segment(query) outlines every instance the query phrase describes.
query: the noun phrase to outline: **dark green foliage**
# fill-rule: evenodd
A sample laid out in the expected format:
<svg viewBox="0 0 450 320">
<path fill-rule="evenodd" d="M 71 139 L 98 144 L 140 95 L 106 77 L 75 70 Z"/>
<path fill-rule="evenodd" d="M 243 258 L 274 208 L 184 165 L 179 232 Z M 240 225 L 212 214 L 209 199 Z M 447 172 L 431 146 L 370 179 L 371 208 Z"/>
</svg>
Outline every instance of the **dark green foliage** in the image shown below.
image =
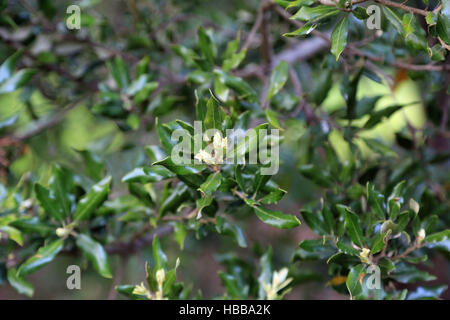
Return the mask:
<svg viewBox="0 0 450 320">
<path fill-rule="evenodd" d="M 18 293 L 31 297 L 39 289 L 27 277 L 67 254 L 111 283 L 131 255 L 147 258 L 142 284 L 117 285 L 117 292 L 131 299 L 181 299 L 204 298 L 193 281 L 212 270 L 199 268 L 196 254 L 216 246 L 215 258 L 224 268 L 213 271 L 225 289 L 219 299 L 281 299 L 292 290 L 302 290 L 302 282 L 313 281 L 322 288 L 329 286 L 352 299 L 438 299 L 447 289 L 440 279 L 430 287 L 422 284 L 437 279 L 431 267 L 442 254 L 448 269 L 450 235 L 449 222 L 448 64 L 450 12 L 449 0 L 435 1 L 424 9 L 379 2 L 382 23 L 379 31 L 368 28 L 373 13 L 366 11 L 366 1 L 283 1 L 263 2 L 259 8 L 243 2 L 198 4 L 194 11 L 179 3 L 130 1 L 115 8 L 120 18 L 97 13 L 111 4 L 106 1 L 82 1 L 81 31 L 64 29 L 64 2 L 35 1 L 33 13 L 17 4 L 1 6 L 0 130 L 0 286 L 11 285 Z M 187 164 L 177 162 L 181 146 L 188 151 Z M 316 235 L 306 239 L 302 236 L 308 227 Z M 185 269 L 183 283 L 177 277 L 178 268 Z M 227 135 L 232 128 L 246 139 Z M 226 162 L 221 153 L 242 161 Z M 267 144 L 267 160 L 259 150 Z M 274 165 L 278 170 L 265 174 Z"/>
</svg>

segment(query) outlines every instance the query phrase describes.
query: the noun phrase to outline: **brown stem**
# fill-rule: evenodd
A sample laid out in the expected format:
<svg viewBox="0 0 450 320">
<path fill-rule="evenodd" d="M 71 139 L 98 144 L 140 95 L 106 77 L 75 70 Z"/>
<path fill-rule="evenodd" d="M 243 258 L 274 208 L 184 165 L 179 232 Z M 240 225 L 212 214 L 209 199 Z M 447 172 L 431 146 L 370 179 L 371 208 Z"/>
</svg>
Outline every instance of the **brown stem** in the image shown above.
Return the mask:
<svg viewBox="0 0 450 320">
<path fill-rule="evenodd" d="M 69 104 L 61 110 L 57 111 L 54 115 L 47 119 L 41 118 L 33 123 L 31 129 L 28 130 L 22 133 L 19 133 L 14 136 L 13 135 L 13 139 L 21 141 L 27 140 L 41 133 L 46 130 L 55 126 L 62 122 L 67 114 L 69 112 L 80 104 L 84 100 L 90 96 L 90 93 L 77 99 Z"/>
<path fill-rule="evenodd" d="M 416 8 L 405 5 L 404 4 L 391 1 L 387 0 L 373 0 L 376 2 L 384 5 L 401 9 L 408 12 L 418 14 L 424 16 L 428 16 L 426 15 L 430 12 L 429 11 Z"/>
</svg>

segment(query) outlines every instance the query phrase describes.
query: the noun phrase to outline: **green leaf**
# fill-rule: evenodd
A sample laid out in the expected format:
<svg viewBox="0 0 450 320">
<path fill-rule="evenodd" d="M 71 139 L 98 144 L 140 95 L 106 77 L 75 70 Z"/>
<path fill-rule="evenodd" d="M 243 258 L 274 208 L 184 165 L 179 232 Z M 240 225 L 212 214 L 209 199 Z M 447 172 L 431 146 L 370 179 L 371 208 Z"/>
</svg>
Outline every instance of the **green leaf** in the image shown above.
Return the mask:
<svg viewBox="0 0 450 320">
<path fill-rule="evenodd" d="M 58 201 L 59 205 L 62 209 L 64 217 L 69 217 L 71 213 L 72 202 L 70 192 L 73 186 L 73 180 L 72 173 L 67 169 L 61 167 L 57 165 L 53 165 L 53 173 L 50 182 L 50 188 L 53 192 L 54 197 Z"/>
<path fill-rule="evenodd" d="M 403 31 L 402 22 L 395 12 L 388 7 L 386 6 L 382 6 L 382 11 L 383 9 L 384 14 L 388 20 L 394 27 L 398 32 L 401 35 L 403 35 Z"/>
<path fill-rule="evenodd" d="M 270 175 L 262 175 L 260 170 L 259 169 L 254 177 L 253 184 L 253 190 L 254 194 L 255 194 L 267 184 L 271 177 Z"/>
<path fill-rule="evenodd" d="M 407 13 L 403 15 L 402 20 L 402 26 L 404 33 L 405 38 L 409 36 L 408 35 L 414 32 L 414 15 L 411 13 Z"/>
<path fill-rule="evenodd" d="M 418 287 L 415 291 L 409 293 L 408 296 L 408 300 L 417 300 L 422 299 L 420 300 L 429 299 L 438 299 L 441 295 L 448 287 L 447 285 L 439 285 L 441 286 L 420 287 L 422 286 Z"/>
<path fill-rule="evenodd" d="M 133 294 L 133 292 L 136 286 L 134 285 L 120 285 L 115 287 L 116 291 L 129 299 L 138 300 L 146 300 L 146 298 L 139 295 Z"/>
<path fill-rule="evenodd" d="M 136 182 L 143 183 L 143 184 L 148 183 L 157 182 L 175 177 L 175 174 L 168 169 L 163 166 L 157 165 L 153 165 L 150 167 L 139 167 L 134 169 L 122 178 L 122 182 L 132 183 Z"/>
<path fill-rule="evenodd" d="M 317 21 L 335 15 L 337 15 L 340 11 L 338 8 L 331 6 L 320 5 L 315 7 L 310 7 L 304 6 L 295 14 L 290 18 L 292 19 L 304 21 Z"/>
<path fill-rule="evenodd" d="M 22 233 L 17 229 L 8 225 L 7 225 L 0 227 L 0 231 L 7 233 L 9 238 L 14 241 L 21 246 L 23 245 L 23 240 Z"/>
<path fill-rule="evenodd" d="M 332 75 L 332 71 L 327 69 L 324 69 L 319 75 L 318 79 L 315 81 L 316 83 L 313 89 L 313 101 L 318 105 L 319 105 L 325 100 L 329 93 L 333 83 Z"/>
<path fill-rule="evenodd" d="M 395 106 L 390 106 L 376 112 L 372 113 L 370 117 L 364 125 L 364 129 L 370 129 L 377 125 L 378 124 L 385 118 L 387 118 L 399 110 L 404 106 L 400 105 L 393 105 Z"/>
<path fill-rule="evenodd" d="M 367 193 L 368 203 L 379 219 L 384 219 L 385 217 L 385 211 L 384 202 L 385 200 L 384 195 L 377 191 L 372 188 L 374 187 L 367 184 Z"/>
<path fill-rule="evenodd" d="M 448 45 L 450 45 L 450 2 L 447 0 L 443 0 L 442 2 L 441 0 L 442 8 L 438 16 L 437 21 L 436 30 L 440 38 Z"/>
<path fill-rule="evenodd" d="M 183 59 L 186 64 L 189 65 L 194 65 L 195 63 L 194 61 L 199 58 L 195 51 L 189 48 L 185 47 L 181 45 L 172 45 L 171 47 L 174 52 Z"/>
<path fill-rule="evenodd" d="M 415 267 L 411 265 L 402 264 L 398 264 L 396 269 L 391 273 L 391 277 L 396 281 L 400 283 L 413 283 L 419 281 L 431 281 L 436 279 L 436 276 L 430 274 L 424 271 L 420 270 Z"/>
<path fill-rule="evenodd" d="M 265 223 L 274 227 L 288 229 L 296 227 L 300 225 L 300 221 L 293 215 L 285 214 L 279 211 L 276 211 L 257 206 L 253 206 L 255 214 L 257 215 L 259 219 Z"/>
<path fill-rule="evenodd" d="M 79 151 L 85 163 L 87 175 L 96 181 L 98 181 L 102 179 L 104 168 L 103 162 L 101 161 L 100 157 L 93 153 L 87 150 L 82 150 L 84 151 Z"/>
<path fill-rule="evenodd" d="M 445 60 L 446 50 L 439 44 L 435 44 L 434 46 L 430 48 L 428 46 L 427 52 L 430 57 L 433 61 L 443 61 Z"/>
<path fill-rule="evenodd" d="M 246 296 L 243 291 L 240 287 L 237 280 L 234 276 L 223 273 L 225 272 L 219 271 L 218 274 L 220 278 L 222 283 L 225 287 L 227 293 L 231 298 L 236 299 L 244 299 L 247 297 Z"/>
<path fill-rule="evenodd" d="M 245 49 L 237 53 L 233 53 L 232 56 L 224 60 L 222 68 L 225 71 L 229 71 L 233 69 L 237 68 L 244 59 L 246 55 L 247 50 Z"/>
<path fill-rule="evenodd" d="M 299 248 L 295 252 L 293 258 L 294 261 L 298 260 L 309 260 L 326 259 L 335 253 L 335 248 L 331 246 L 327 243 L 320 239 L 314 239 L 312 240 L 304 240 L 299 244 Z"/>
<path fill-rule="evenodd" d="M 201 184 L 199 189 L 198 190 L 207 195 L 211 195 L 213 192 L 217 190 L 220 185 L 222 180 L 222 176 L 220 172 L 216 172 L 214 173 L 209 175 L 206 181 L 202 184 Z"/>
<path fill-rule="evenodd" d="M 189 197 L 188 188 L 184 183 L 179 183 L 172 191 L 168 196 L 168 197 L 163 200 L 161 200 L 162 202 L 160 206 L 160 217 L 164 216 L 167 212 L 176 210 L 182 202 L 186 200 Z"/>
<path fill-rule="evenodd" d="M 18 276 L 15 268 L 10 268 L 8 271 L 7 275 L 8 281 L 13 288 L 20 294 L 23 294 L 29 297 L 33 297 L 34 290 L 32 284 L 28 282 L 22 278 Z"/>
<path fill-rule="evenodd" d="M 215 54 L 216 49 L 212 37 L 201 27 L 199 27 L 197 31 L 198 34 L 199 46 L 203 56 L 207 59 L 208 62 L 212 65 L 214 64 Z"/>
<path fill-rule="evenodd" d="M 267 295 L 265 290 L 264 285 L 267 284 L 271 283 L 272 273 L 272 250 L 270 246 L 266 251 L 261 257 L 259 262 L 260 268 L 260 273 L 258 277 L 259 288 L 258 293 L 258 299 L 262 299 L 266 298 Z"/>
<path fill-rule="evenodd" d="M 40 220 L 37 216 L 32 218 L 20 218 L 9 223 L 9 225 L 20 230 L 25 233 L 39 233 L 42 237 L 48 236 L 55 233 L 55 227 L 49 224 L 40 221 Z"/>
<path fill-rule="evenodd" d="M 362 293 L 362 287 L 360 282 L 361 274 L 362 274 L 364 270 L 364 266 L 362 263 L 351 268 L 346 281 L 346 285 L 350 294 L 352 298 L 352 299 L 356 297 Z"/>
<path fill-rule="evenodd" d="M 19 118 L 19 114 L 15 114 L 1 121 L 0 122 L 0 130 L 6 129 L 12 126 L 16 123 Z"/>
<path fill-rule="evenodd" d="M 313 4 L 314 2 L 314 0 L 296 0 L 292 1 L 278 0 L 274 0 L 275 4 L 276 3 L 285 9 L 288 9 L 294 7 L 309 6 Z"/>
<path fill-rule="evenodd" d="M 394 221 L 397 217 L 401 207 L 403 204 L 404 200 L 402 196 L 403 189 L 406 181 L 402 181 L 396 185 L 388 199 L 388 203 L 390 218 Z"/>
<path fill-rule="evenodd" d="M 206 107 L 206 113 L 204 121 L 204 125 L 206 130 L 209 129 L 216 129 L 220 131 L 221 131 L 222 127 L 222 114 L 217 101 L 212 96 L 208 101 Z"/>
<path fill-rule="evenodd" d="M 370 16 L 367 13 L 366 8 L 361 7 L 357 6 L 359 7 L 355 7 L 352 11 L 353 15 L 357 18 L 361 20 L 364 20 L 368 18 Z"/>
<path fill-rule="evenodd" d="M 244 248 L 247 247 L 247 244 L 243 233 L 241 228 L 238 225 L 230 223 L 223 218 L 221 217 L 217 217 L 216 220 L 217 220 L 216 229 L 220 234 L 227 235 L 231 236 L 238 244 L 239 246 Z"/>
<path fill-rule="evenodd" d="M 337 248 L 344 253 L 348 255 L 356 256 L 358 257 L 360 253 L 360 251 L 359 251 L 352 246 L 340 240 L 338 240 L 336 244 Z"/>
<path fill-rule="evenodd" d="M 161 269 L 166 269 L 167 263 L 167 257 L 163 251 L 158 237 L 155 235 L 153 239 L 152 246 L 152 250 L 154 262 L 154 270 L 157 271 Z"/>
<path fill-rule="evenodd" d="M 265 111 L 266 117 L 269 123 L 274 127 L 278 129 L 281 129 L 278 119 L 278 115 L 276 112 L 269 108 L 268 107 Z"/>
<path fill-rule="evenodd" d="M 376 254 L 379 252 L 381 252 L 385 245 L 386 241 L 386 236 L 391 232 L 389 232 L 385 234 L 383 233 L 379 233 L 375 235 L 372 239 L 371 254 Z"/>
<path fill-rule="evenodd" d="M 347 108 L 347 114 L 346 112 L 347 119 L 354 119 L 356 111 L 357 104 L 356 99 L 357 90 L 359 81 L 361 77 L 363 69 L 359 68 L 351 77 L 345 76 L 341 82 L 340 89 L 341 87 L 341 92 L 346 102 Z"/>
<path fill-rule="evenodd" d="M 274 204 L 281 200 L 283 196 L 287 193 L 285 190 L 279 188 L 273 191 L 272 191 L 268 194 L 259 200 L 260 203 L 265 204 Z"/>
<path fill-rule="evenodd" d="M 160 147 L 155 145 L 150 145 L 152 146 L 146 146 L 145 149 L 145 153 L 152 163 L 155 162 L 159 161 L 167 157 L 167 155 L 164 150 Z"/>
<path fill-rule="evenodd" d="M 178 142 L 174 140 L 171 139 L 172 132 L 171 131 L 166 125 L 160 124 L 159 119 L 160 118 L 156 118 L 155 120 L 155 124 L 158 135 L 161 143 L 165 151 L 169 154 L 171 153 L 172 149 Z"/>
<path fill-rule="evenodd" d="M 312 23 L 305 23 L 305 25 L 304 25 L 298 29 L 292 32 L 286 33 L 283 34 L 284 37 L 291 37 L 302 36 L 310 34 L 311 32 L 317 28 L 318 24 Z"/>
<path fill-rule="evenodd" d="M 427 16 L 426 17 L 426 21 L 428 25 L 428 26 L 432 26 L 436 25 L 437 21 L 437 16 L 436 14 L 432 12 L 428 12 Z"/>
<path fill-rule="evenodd" d="M 274 69 L 272 73 L 270 78 L 268 91 L 266 97 L 267 100 L 269 100 L 281 90 L 285 84 L 288 78 L 288 76 L 289 66 L 287 62 L 282 60 L 277 65 Z"/>
<path fill-rule="evenodd" d="M 301 213 L 307 225 L 316 233 L 320 235 L 324 235 L 328 234 L 328 231 L 326 226 L 324 222 L 319 216 L 307 210 L 302 210 Z"/>
<path fill-rule="evenodd" d="M 24 86 L 32 77 L 36 72 L 35 70 L 29 69 L 22 69 L 0 84 L 0 94 L 9 93 L 14 91 Z"/>
<path fill-rule="evenodd" d="M 74 221 L 81 221 L 89 218 L 92 213 L 105 201 L 109 193 L 109 188 L 111 181 L 111 176 L 108 176 L 92 187 L 88 193 L 84 195 L 78 203 L 76 209 L 74 213 Z"/>
<path fill-rule="evenodd" d="M 393 151 L 391 146 L 385 143 L 383 140 L 379 139 L 363 138 L 364 143 L 372 150 L 377 153 L 386 157 L 390 157 L 395 158 L 397 157 L 397 152 Z"/>
<path fill-rule="evenodd" d="M 184 248 L 184 242 L 186 235 L 186 229 L 183 223 L 179 222 L 176 222 L 174 227 L 174 231 L 175 239 L 178 244 L 180 248 L 180 250 L 183 250 Z"/>
<path fill-rule="evenodd" d="M 308 164 L 306 165 L 302 165 L 299 169 L 301 174 L 305 176 L 307 178 L 311 180 L 319 186 L 327 188 L 332 187 L 332 180 L 328 172 L 322 170 L 312 164 Z"/>
<path fill-rule="evenodd" d="M 63 209 L 60 205 L 60 203 L 51 191 L 38 183 L 35 183 L 34 190 L 39 203 L 46 212 L 53 218 L 59 221 L 63 220 L 65 216 Z"/>
<path fill-rule="evenodd" d="M 17 272 L 17 276 L 24 277 L 32 273 L 46 265 L 51 262 L 62 249 L 63 249 L 64 241 L 63 239 L 59 239 L 54 241 L 39 249 L 36 254 L 26 260 L 20 267 Z"/>
<path fill-rule="evenodd" d="M 219 81 L 239 94 L 240 99 L 248 100 L 250 102 L 255 102 L 255 103 L 259 100 L 255 91 L 247 82 L 242 79 L 238 77 L 233 76 L 219 69 L 214 69 L 214 73 Z"/>
<path fill-rule="evenodd" d="M 172 157 L 168 157 L 164 159 L 153 163 L 153 165 L 160 165 L 166 168 L 175 174 L 183 176 L 184 175 L 190 175 L 199 173 L 208 167 L 205 165 L 178 165 L 173 162 L 171 158 Z"/>
<path fill-rule="evenodd" d="M 349 236 L 353 243 L 357 245 L 362 249 L 364 245 L 364 241 L 363 234 L 360 222 L 358 216 L 347 207 L 345 207 L 345 220 L 344 225 L 347 232 Z"/>
<path fill-rule="evenodd" d="M 326 227 L 329 234 L 333 234 L 335 229 L 335 219 L 330 209 L 327 205 L 324 205 L 322 209 L 322 214 L 325 224 Z"/>
<path fill-rule="evenodd" d="M 17 62 L 21 55 L 22 54 L 18 51 L 10 56 L 4 61 L 0 67 L 0 83 L 1 83 L 10 78 L 13 74 L 16 67 Z"/>
<path fill-rule="evenodd" d="M 365 115 L 370 113 L 374 109 L 376 104 L 378 101 L 382 96 L 380 95 L 375 95 L 377 96 L 365 97 L 361 98 L 363 99 L 358 100 L 356 105 L 355 116 L 354 118 L 357 119 L 362 117 Z"/>
<path fill-rule="evenodd" d="M 347 42 L 348 26 L 348 16 L 344 16 L 341 20 L 335 27 L 331 35 L 331 39 L 332 43 L 331 48 L 331 52 L 336 58 L 336 62 L 339 58 L 339 57 L 345 48 Z"/>
<path fill-rule="evenodd" d="M 429 235 L 425 237 L 424 242 L 427 243 L 431 243 L 442 242 L 448 239 L 450 239 L 450 229 L 449 229 Z"/>
<path fill-rule="evenodd" d="M 125 91 L 127 90 L 129 83 L 129 75 L 128 70 L 125 64 L 125 63 L 120 56 L 116 56 L 113 61 L 109 61 L 107 62 L 107 66 L 118 88 L 122 89 Z"/>
<path fill-rule="evenodd" d="M 128 189 L 129 193 L 146 205 L 148 207 L 154 207 L 155 204 L 151 195 L 153 191 L 151 185 L 142 185 L 134 183 L 129 183 L 128 185 Z"/>
<path fill-rule="evenodd" d="M 102 245 L 91 238 L 87 235 L 83 234 L 79 234 L 77 237 L 76 242 L 77 247 L 80 248 L 83 253 L 86 257 L 93 265 L 95 270 L 102 276 L 106 278 L 112 278 L 107 254 Z"/>
<path fill-rule="evenodd" d="M 201 198 L 197 200 L 196 199 L 196 204 L 198 217 L 201 217 L 202 211 L 202 210 L 212 204 L 213 198 L 211 195 L 206 195 Z"/>
</svg>

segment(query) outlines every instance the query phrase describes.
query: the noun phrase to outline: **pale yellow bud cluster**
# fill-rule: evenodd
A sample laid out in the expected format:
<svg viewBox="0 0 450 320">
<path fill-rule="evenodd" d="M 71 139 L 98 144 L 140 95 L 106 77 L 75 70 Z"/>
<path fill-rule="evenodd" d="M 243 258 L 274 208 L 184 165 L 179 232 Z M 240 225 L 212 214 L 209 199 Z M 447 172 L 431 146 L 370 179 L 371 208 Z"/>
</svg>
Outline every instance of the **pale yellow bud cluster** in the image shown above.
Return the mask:
<svg viewBox="0 0 450 320">
<path fill-rule="evenodd" d="M 419 230 L 418 233 L 417 238 L 417 242 L 420 244 L 425 238 L 426 234 L 424 229 L 423 228 Z"/>
<path fill-rule="evenodd" d="M 270 284 L 263 283 L 263 286 L 268 300 L 274 300 L 278 298 L 279 298 L 278 293 L 280 290 L 288 286 L 290 284 L 289 283 L 294 279 L 290 278 L 287 279 L 288 272 L 288 268 L 284 268 L 282 269 L 274 272 L 272 278 L 272 283 Z"/>
<path fill-rule="evenodd" d="M 166 278 L 165 271 L 165 270 L 161 268 L 156 273 L 156 279 L 158 286 L 158 290 L 153 294 L 147 289 L 143 283 L 139 284 L 141 285 L 136 285 L 133 291 L 133 294 L 144 296 L 151 300 L 166 300 L 166 298 L 164 298 L 163 285 Z"/>
<path fill-rule="evenodd" d="M 224 150 L 226 151 L 227 145 L 227 137 L 222 138 L 220 133 L 216 132 L 213 137 L 212 148 L 211 152 L 206 151 L 207 149 L 211 149 L 209 144 L 209 148 L 200 150 L 194 157 L 194 158 L 203 162 L 209 165 L 223 164 L 223 160 Z M 204 139 L 208 142 L 210 141 L 209 137 L 205 135 Z"/>
<path fill-rule="evenodd" d="M 136 285 L 132 293 L 136 295 L 146 296 L 148 299 L 152 299 L 152 297 L 151 293 L 145 286 L 141 281 L 141 283 L 140 285 Z"/>
<path fill-rule="evenodd" d="M 362 249 L 359 255 L 361 262 L 365 263 L 369 263 L 369 259 L 370 249 L 366 248 L 362 248 Z"/>
<path fill-rule="evenodd" d="M 63 237 L 67 237 L 69 234 L 71 230 L 67 228 L 61 228 L 61 227 L 56 229 L 56 234 L 57 236 L 62 238 Z"/>
</svg>

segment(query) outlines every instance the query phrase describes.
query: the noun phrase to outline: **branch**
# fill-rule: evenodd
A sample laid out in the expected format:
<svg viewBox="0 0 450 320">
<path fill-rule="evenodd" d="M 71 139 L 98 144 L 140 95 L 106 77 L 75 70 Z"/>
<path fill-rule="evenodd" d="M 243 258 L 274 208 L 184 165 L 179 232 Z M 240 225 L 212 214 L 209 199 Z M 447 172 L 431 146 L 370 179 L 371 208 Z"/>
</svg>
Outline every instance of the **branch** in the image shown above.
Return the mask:
<svg viewBox="0 0 450 320">
<path fill-rule="evenodd" d="M 416 8 L 405 5 L 401 3 L 393 2 L 389 0 L 373 0 L 376 2 L 382 4 L 386 6 L 389 6 L 401 9 L 408 12 L 418 14 L 424 16 L 428 16 L 426 15 L 430 12 L 429 11 Z"/>
<path fill-rule="evenodd" d="M 135 238 L 129 242 L 126 243 L 122 242 L 113 243 L 109 245 L 105 248 L 108 254 L 130 254 L 135 253 L 152 244 L 155 234 L 159 238 L 163 237 L 172 233 L 174 228 L 170 225 L 163 225 L 150 233 L 143 236 Z"/>
<path fill-rule="evenodd" d="M 259 8 L 255 22 L 248 36 L 241 49 L 241 51 L 246 50 L 248 49 L 250 45 L 253 41 L 257 31 L 259 28 L 263 20 L 264 12 L 264 11 L 262 4 Z"/>
<path fill-rule="evenodd" d="M 299 109 L 303 110 L 304 114 L 305 114 L 307 123 L 310 124 L 318 120 L 314 112 L 310 107 L 306 100 L 303 96 L 303 92 L 302 88 L 301 83 L 296 72 L 294 68 L 291 67 L 289 70 L 289 74 L 292 85 L 297 96 L 299 96 L 301 99 L 298 105 Z"/>
<path fill-rule="evenodd" d="M 408 70 L 417 71 L 439 71 L 450 70 L 450 65 L 434 65 L 436 64 L 420 65 L 412 64 L 399 61 L 395 61 L 391 63 L 391 67 L 392 66 Z M 384 64 L 385 62 L 382 57 L 374 56 L 368 54 L 361 50 L 357 48 L 352 44 L 348 44 L 344 53 L 347 54 L 355 54 L 363 57 L 375 62 Z M 291 19 L 291 15 L 284 10 L 283 8 L 277 5 L 278 6 L 274 6 L 274 10 L 278 13 L 288 22 L 294 25 L 299 28 L 303 26 L 304 24 L 296 20 Z M 322 44 L 323 48 L 327 48 L 331 46 L 331 41 L 328 34 L 321 32 L 317 30 L 314 30 L 310 33 L 326 41 Z M 301 58 L 307 56 L 305 52 L 307 48 L 300 45 L 307 40 L 303 40 L 298 46 L 298 48 L 302 48 L 302 50 L 293 51 L 290 57 L 289 57 L 291 61 L 297 61 L 297 55 Z M 312 50 L 312 54 L 319 50 L 315 48 L 317 50 Z M 378 1 L 388 1 L 386 0 L 375 0 Z"/>
<path fill-rule="evenodd" d="M 398 8 L 408 12 L 418 14 L 424 16 L 426 16 L 430 11 L 420 9 L 408 6 L 403 4 L 404 3 L 399 3 L 388 0 L 372 0 L 375 2 L 387 6 Z M 318 0 L 319 3 L 323 5 L 330 6 L 337 6 L 337 2 L 332 0 Z M 355 0 L 351 2 L 353 5 L 366 2 L 369 0 Z"/>
<path fill-rule="evenodd" d="M 89 94 L 81 97 L 72 102 L 63 109 L 58 111 L 52 116 L 48 118 L 41 118 L 38 120 L 33 122 L 30 129 L 22 133 L 19 133 L 11 137 L 15 140 L 23 141 L 33 137 L 41 133 L 47 129 L 51 128 L 57 125 L 64 120 L 66 114 L 80 104 L 79 103 L 91 95 Z"/>
</svg>

